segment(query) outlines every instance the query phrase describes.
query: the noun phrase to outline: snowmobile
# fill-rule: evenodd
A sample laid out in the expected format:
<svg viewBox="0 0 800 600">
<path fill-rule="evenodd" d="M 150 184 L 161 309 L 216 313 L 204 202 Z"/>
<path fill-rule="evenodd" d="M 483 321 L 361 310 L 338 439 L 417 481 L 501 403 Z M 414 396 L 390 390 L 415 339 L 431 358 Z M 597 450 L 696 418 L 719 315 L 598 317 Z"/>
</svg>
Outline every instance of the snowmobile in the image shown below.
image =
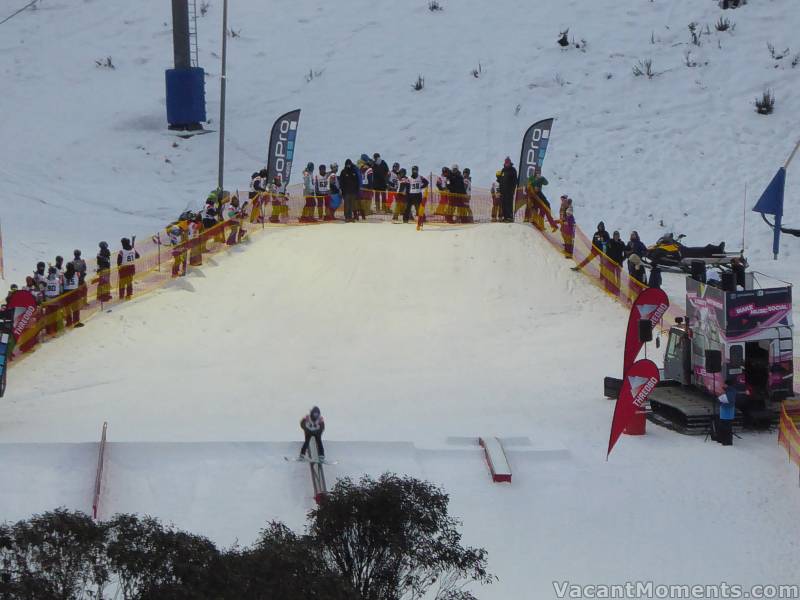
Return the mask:
<svg viewBox="0 0 800 600">
<path fill-rule="evenodd" d="M 680 241 L 686 236 L 682 234 L 675 238 L 671 232 L 658 239 L 655 244 L 647 248 L 647 252 L 643 258 L 644 262 L 651 268 L 655 265 L 666 271 L 690 273 L 692 261 L 701 260 L 709 267 L 730 267 L 734 258 L 743 260 L 745 267 L 747 263 L 741 253 L 725 253 L 725 242 L 698 247 L 685 246 Z"/>
</svg>

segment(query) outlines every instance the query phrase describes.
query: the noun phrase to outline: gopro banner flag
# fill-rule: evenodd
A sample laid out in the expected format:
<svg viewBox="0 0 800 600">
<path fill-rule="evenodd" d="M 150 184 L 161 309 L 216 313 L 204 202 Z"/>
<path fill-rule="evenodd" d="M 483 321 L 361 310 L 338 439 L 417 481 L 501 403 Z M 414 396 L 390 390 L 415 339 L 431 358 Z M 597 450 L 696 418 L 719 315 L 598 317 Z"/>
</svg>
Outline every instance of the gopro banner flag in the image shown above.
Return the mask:
<svg viewBox="0 0 800 600">
<path fill-rule="evenodd" d="M 268 181 L 272 183 L 276 176 L 280 178 L 281 185 L 280 189 L 284 192 L 289 183 L 294 152 L 300 113 L 300 108 L 287 113 L 278 118 L 273 125 L 269 142 L 267 163 Z"/>
<path fill-rule="evenodd" d="M 651 361 L 647 359 L 642 359 L 632 364 L 625 373 L 613 417 L 607 453 L 607 458 L 626 427 L 637 413 L 645 410 L 645 404 L 650 394 L 660 380 L 658 367 Z"/>
<path fill-rule="evenodd" d="M 554 119 L 550 118 L 535 123 L 527 130 L 523 138 L 521 154 L 518 173 L 518 185 L 522 188 L 524 188 L 529 177 L 532 176 L 536 167 L 541 169 L 545 156 Z"/>
<path fill-rule="evenodd" d="M 632 305 L 628 323 L 624 350 L 623 377 L 643 346 L 643 342 L 639 339 L 639 321 L 649 319 L 654 329 L 669 307 L 669 298 L 663 290 L 655 288 L 647 288 L 642 291 Z"/>
</svg>

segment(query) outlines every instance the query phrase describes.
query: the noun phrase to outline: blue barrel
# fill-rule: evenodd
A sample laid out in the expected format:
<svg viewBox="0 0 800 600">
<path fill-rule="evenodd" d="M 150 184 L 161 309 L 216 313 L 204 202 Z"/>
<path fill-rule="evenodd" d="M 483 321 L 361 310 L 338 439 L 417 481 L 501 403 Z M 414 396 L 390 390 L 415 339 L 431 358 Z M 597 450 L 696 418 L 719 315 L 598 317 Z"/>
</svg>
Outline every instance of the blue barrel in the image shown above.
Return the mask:
<svg viewBox="0 0 800 600">
<path fill-rule="evenodd" d="M 169 69 L 165 71 L 167 119 L 170 128 L 196 127 L 202 122 L 206 121 L 204 69 L 196 67 L 185 69 Z"/>
</svg>

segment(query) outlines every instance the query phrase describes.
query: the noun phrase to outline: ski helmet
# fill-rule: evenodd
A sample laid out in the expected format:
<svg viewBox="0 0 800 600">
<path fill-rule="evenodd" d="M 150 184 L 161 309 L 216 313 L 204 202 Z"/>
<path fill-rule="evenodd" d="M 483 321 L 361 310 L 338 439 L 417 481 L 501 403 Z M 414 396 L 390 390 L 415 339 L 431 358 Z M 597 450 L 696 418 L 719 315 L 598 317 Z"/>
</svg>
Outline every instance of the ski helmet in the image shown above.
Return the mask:
<svg viewBox="0 0 800 600">
<path fill-rule="evenodd" d="M 48 269 L 48 274 L 51 275 L 52 275 L 57 273 L 57 270 L 55 266 L 50 266 Z"/>
<path fill-rule="evenodd" d="M 76 258 L 80 258 L 81 254 L 81 252 L 79 249 L 75 249 L 73 253 L 74 257 Z"/>
<path fill-rule="evenodd" d="M 102 242 L 99 242 L 99 247 L 102 249 L 107 249 L 108 247 L 108 243 L 104 241 L 100 241 Z"/>
<path fill-rule="evenodd" d="M 394 162 L 392 166 L 392 170 L 396 172 L 399 171 L 400 167 L 400 165 L 398 162 Z"/>
<path fill-rule="evenodd" d="M 324 173 L 326 172 L 326 168 L 325 164 L 320 164 L 318 168 L 320 173 Z"/>
<path fill-rule="evenodd" d="M 314 166 L 313 162 L 308 162 L 306 168 L 307 171 L 311 172 L 314 170 Z"/>
<path fill-rule="evenodd" d="M 259 176 L 264 178 L 268 177 L 268 173 L 267 169 L 261 169 L 259 172 Z"/>
<path fill-rule="evenodd" d="M 41 261 L 37 263 L 37 270 L 42 271 L 45 269 L 46 265 L 43 261 Z"/>
<path fill-rule="evenodd" d="M 333 172 L 337 172 L 339 168 L 338 164 L 336 162 L 332 162 L 334 163 L 331 163 L 329 169 Z"/>
<path fill-rule="evenodd" d="M 121 239 L 121 245 L 125 248 L 127 249 L 128 246 L 130 246 L 130 242 L 129 238 L 125 237 Z"/>
<path fill-rule="evenodd" d="M 318 420 L 321 414 L 321 412 L 318 406 L 313 406 L 309 413 L 309 415 L 312 420 Z"/>
<path fill-rule="evenodd" d="M 413 165 L 412 168 L 412 173 L 417 173 L 419 171 L 419 167 L 417 165 Z"/>
</svg>

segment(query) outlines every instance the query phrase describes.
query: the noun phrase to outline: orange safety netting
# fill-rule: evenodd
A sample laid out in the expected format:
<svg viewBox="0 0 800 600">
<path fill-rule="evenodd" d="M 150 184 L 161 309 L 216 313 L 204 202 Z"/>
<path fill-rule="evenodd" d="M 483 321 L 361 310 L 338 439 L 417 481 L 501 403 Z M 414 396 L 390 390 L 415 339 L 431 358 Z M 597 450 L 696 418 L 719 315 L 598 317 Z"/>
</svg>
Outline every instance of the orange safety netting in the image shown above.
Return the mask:
<svg viewBox="0 0 800 600">
<path fill-rule="evenodd" d="M 791 460 L 800 466 L 800 431 L 797 429 L 800 424 L 800 402 L 796 401 L 784 401 L 782 405 L 779 426 L 778 440 L 779 444 L 783 446 Z"/>
</svg>

